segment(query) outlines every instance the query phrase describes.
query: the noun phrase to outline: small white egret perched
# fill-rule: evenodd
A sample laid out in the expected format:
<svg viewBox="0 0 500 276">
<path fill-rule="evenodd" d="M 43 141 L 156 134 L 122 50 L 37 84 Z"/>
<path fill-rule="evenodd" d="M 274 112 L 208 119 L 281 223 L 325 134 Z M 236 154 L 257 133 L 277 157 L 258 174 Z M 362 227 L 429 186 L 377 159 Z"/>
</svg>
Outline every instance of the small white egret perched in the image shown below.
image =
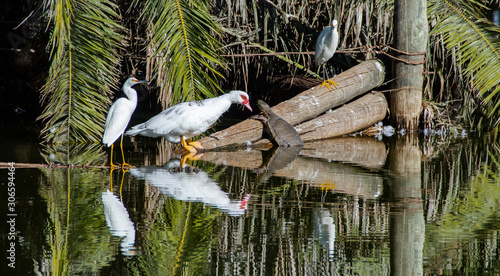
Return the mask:
<svg viewBox="0 0 500 276">
<path fill-rule="evenodd" d="M 125 161 L 122 142 L 123 142 L 123 134 L 137 105 L 137 92 L 131 87 L 140 83 L 147 83 L 147 81 L 139 80 L 133 77 L 127 80 L 122 87 L 122 89 L 126 96 L 116 100 L 110 108 L 107 115 L 103 136 L 103 143 L 111 147 L 111 160 L 110 165 L 112 170 L 117 167 L 112 163 L 113 157 L 113 144 L 121 135 L 121 140 L 120 144 L 123 160 L 122 169 L 126 166 L 130 166 Z"/>
<path fill-rule="evenodd" d="M 159 137 L 164 136 L 170 143 L 181 143 L 183 147 L 193 155 L 197 152 L 196 148 L 202 149 L 200 142 L 190 142 L 188 146 L 185 140 L 197 135 L 201 134 L 217 121 L 222 114 L 227 111 L 233 103 L 241 104 L 252 111 L 249 102 L 249 97 L 247 93 L 238 90 L 234 90 L 215 98 L 211 98 L 200 101 L 184 102 L 168 108 L 150 119 L 146 122 L 135 126 L 126 132 L 127 135 L 140 135 L 150 137 Z"/>
<path fill-rule="evenodd" d="M 338 43 L 337 20 L 334 19 L 331 26 L 326 27 L 320 34 L 317 40 L 315 50 L 315 62 L 319 67 L 321 64 L 323 71 L 323 82 L 322 86 L 327 86 L 328 90 L 332 88 L 330 85 L 336 86 L 337 88 L 338 84 L 328 79 L 329 78 L 325 79 L 325 63 L 331 58 L 332 58 L 337 48 Z"/>
</svg>

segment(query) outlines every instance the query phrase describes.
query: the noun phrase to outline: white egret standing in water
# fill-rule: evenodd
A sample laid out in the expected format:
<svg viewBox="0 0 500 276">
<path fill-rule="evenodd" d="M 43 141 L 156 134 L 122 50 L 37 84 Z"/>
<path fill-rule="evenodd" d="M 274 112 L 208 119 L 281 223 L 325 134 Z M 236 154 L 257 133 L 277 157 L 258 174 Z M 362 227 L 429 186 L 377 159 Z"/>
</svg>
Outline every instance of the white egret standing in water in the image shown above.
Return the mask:
<svg viewBox="0 0 500 276">
<path fill-rule="evenodd" d="M 123 142 L 123 134 L 137 105 L 137 92 L 131 87 L 140 83 L 147 83 L 147 81 L 139 80 L 133 77 L 126 80 L 126 81 L 122 87 L 123 92 L 125 93 L 126 97 L 122 97 L 116 100 L 110 108 L 107 115 L 103 136 L 103 143 L 111 147 L 111 160 L 110 165 L 112 170 L 118 166 L 113 164 L 113 143 L 121 136 L 120 146 L 123 160 L 122 169 L 126 166 L 130 166 L 125 161 L 122 142 Z"/>
</svg>

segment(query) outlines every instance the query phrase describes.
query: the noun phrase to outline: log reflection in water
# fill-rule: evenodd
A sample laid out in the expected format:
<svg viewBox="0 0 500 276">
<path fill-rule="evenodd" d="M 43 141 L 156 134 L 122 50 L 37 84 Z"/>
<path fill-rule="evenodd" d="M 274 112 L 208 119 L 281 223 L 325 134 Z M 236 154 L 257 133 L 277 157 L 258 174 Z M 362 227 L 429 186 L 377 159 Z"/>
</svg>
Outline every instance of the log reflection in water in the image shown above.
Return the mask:
<svg viewBox="0 0 500 276">
<path fill-rule="evenodd" d="M 360 196 L 366 198 L 376 198 L 381 194 L 383 186 L 383 179 L 380 175 L 371 174 L 360 168 L 341 163 L 326 162 L 321 160 L 306 158 L 302 157 L 298 157 L 288 166 L 275 172 L 275 176 L 290 178 L 309 182 L 312 186 L 338 193 L 343 193 Z"/>
<path fill-rule="evenodd" d="M 329 140 L 307 143 L 300 153 L 300 157 L 294 158 L 296 153 L 289 154 L 282 150 L 274 150 L 273 154 L 279 154 L 278 158 L 273 155 L 268 157 L 257 150 L 242 150 L 231 152 L 206 152 L 201 156 L 201 160 L 217 164 L 246 168 L 255 170 L 263 175 L 259 177 L 261 181 L 267 180 L 271 174 L 275 176 L 305 181 L 314 186 L 333 191 L 356 195 L 366 198 L 374 198 L 381 194 L 383 181 L 380 175 L 371 174 L 362 167 L 373 169 L 380 169 L 385 163 L 387 156 L 387 151 L 384 143 L 370 137 L 346 137 Z M 355 163 L 361 167 L 355 167 L 341 162 Z"/>
<path fill-rule="evenodd" d="M 316 158 L 331 161 L 337 161 L 354 164 L 371 169 L 381 169 L 386 161 L 388 152 L 384 143 L 372 137 L 360 136 L 356 137 L 348 136 L 313 142 L 307 142 L 300 154 L 302 156 Z"/>
</svg>

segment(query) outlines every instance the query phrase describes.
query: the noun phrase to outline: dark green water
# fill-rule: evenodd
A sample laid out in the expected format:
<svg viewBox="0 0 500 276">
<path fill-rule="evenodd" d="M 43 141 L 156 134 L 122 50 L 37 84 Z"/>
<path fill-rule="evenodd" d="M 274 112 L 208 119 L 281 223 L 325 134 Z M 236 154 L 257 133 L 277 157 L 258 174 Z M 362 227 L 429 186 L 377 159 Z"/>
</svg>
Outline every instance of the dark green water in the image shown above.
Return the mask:
<svg viewBox="0 0 500 276">
<path fill-rule="evenodd" d="M 157 140 L 141 139 L 127 144 L 126 159 L 137 168 L 127 172 L 96 168 L 22 168 L 17 165 L 0 169 L 2 221 L 2 275 L 76 275 L 318 275 L 491 275 L 499 273 L 499 223 L 500 181 L 498 168 L 500 152 L 498 141 L 492 138 L 412 141 L 406 137 L 386 141 L 350 137 L 305 146 L 297 159 L 289 158 L 279 152 L 242 151 L 237 153 L 207 153 L 184 170 L 175 169 L 178 156 L 165 154 Z M 63 162 L 69 158 L 76 164 L 106 164 L 109 150 L 95 144 L 56 148 L 42 147 L 30 141 L 3 139 L 0 144 L 0 162 L 32 163 Z M 8 195 L 9 182 L 14 183 L 15 194 Z"/>
</svg>

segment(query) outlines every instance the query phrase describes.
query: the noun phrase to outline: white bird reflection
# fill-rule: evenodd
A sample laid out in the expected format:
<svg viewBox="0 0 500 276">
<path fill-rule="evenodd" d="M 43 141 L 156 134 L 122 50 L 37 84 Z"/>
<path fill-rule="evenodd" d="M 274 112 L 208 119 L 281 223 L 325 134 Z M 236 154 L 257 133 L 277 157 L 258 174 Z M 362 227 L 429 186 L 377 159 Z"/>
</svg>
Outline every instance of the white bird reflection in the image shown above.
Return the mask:
<svg viewBox="0 0 500 276">
<path fill-rule="evenodd" d="M 121 242 L 121 250 L 124 256 L 130 257 L 135 255 L 136 251 L 134 246 L 135 242 L 135 228 L 133 223 L 130 218 L 127 210 L 123 204 L 118 197 L 108 190 L 102 193 L 102 199 L 103 203 L 106 222 L 113 236 L 119 237 L 123 238 Z"/>
<path fill-rule="evenodd" d="M 313 211 L 313 217 L 314 227 L 316 231 L 317 237 L 319 238 L 320 244 L 324 247 L 328 247 L 329 256 L 329 260 L 333 262 L 334 252 L 334 246 L 336 234 L 336 228 L 334 220 L 329 210 L 322 208 L 315 208 Z"/>
<path fill-rule="evenodd" d="M 242 200 L 236 201 L 231 201 L 227 193 L 222 191 L 218 184 L 211 179 L 207 173 L 197 168 L 189 167 L 178 167 L 180 160 L 171 160 L 162 167 L 150 166 L 136 168 L 132 168 L 129 173 L 136 178 L 142 180 L 147 180 L 149 184 L 153 185 L 159 189 L 161 193 L 179 200 L 185 201 L 202 202 L 227 213 L 232 216 L 239 216 L 245 213 L 250 196 L 248 193 Z"/>
</svg>

